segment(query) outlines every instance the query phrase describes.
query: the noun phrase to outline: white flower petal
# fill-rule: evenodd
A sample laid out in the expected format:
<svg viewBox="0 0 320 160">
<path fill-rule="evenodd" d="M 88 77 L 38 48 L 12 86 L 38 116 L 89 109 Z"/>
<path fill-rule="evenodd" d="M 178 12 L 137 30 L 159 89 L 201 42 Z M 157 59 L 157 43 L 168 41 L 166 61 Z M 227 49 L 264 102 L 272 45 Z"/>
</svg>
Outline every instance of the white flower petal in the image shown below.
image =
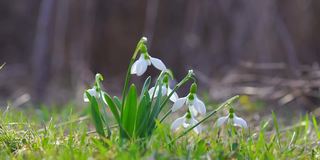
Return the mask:
<svg viewBox="0 0 320 160">
<path fill-rule="evenodd" d="M 150 56 L 150 60 L 153 66 L 158 69 L 162 71 L 166 71 L 166 67 L 163 62 L 159 59 L 158 58 L 154 58 Z"/>
<path fill-rule="evenodd" d="M 188 98 L 185 97 L 177 99 L 173 105 L 172 110 L 172 112 L 174 112 L 181 108 L 183 106 L 187 99 Z"/>
<path fill-rule="evenodd" d="M 196 97 L 198 96 L 195 96 L 194 104 L 195 108 L 199 113 L 203 115 L 204 114 L 206 113 L 206 109 L 205 105 L 201 100 Z"/>
<path fill-rule="evenodd" d="M 177 101 L 178 97 L 179 98 L 177 93 L 175 91 L 170 98 L 171 101 L 173 102 Z M 167 92 L 167 96 L 169 96 L 173 90 L 169 88 L 168 88 Z"/>
<path fill-rule="evenodd" d="M 187 105 L 189 106 L 194 105 L 194 100 L 195 99 L 191 100 L 188 98 L 186 102 L 186 106 Z M 189 94 L 185 97 L 189 97 L 190 94 Z"/>
<path fill-rule="evenodd" d="M 87 90 L 88 93 L 92 96 L 98 99 L 99 97 L 100 99 L 100 94 L 97 92 L 95 87 L 92 88 Z M 85 92 L 83 96 L 84 96 L 84 102 L 89 102 L 89 100 L 86 94 Z"/>
<path fill-rule="evenodd" d="M 150 88 L 148 92 L 150 96 L 152 95 L 155 89 L 155 87 L 151 87 L 153 88 Z"/>
<path fill-rule="evenodd" d="M 182 125 L 183 125 L 184 128 L 187 128 L 191 125 L 185 121 Z"/>
<path fill-rule="evenodd" d="M 96 97 L 96 98 L 100 97 L 100 96 L 95 87 L 94 88 L 88 89 L 87 92 L 92 96 Z"/>
<path fill-rule="evenodd" d="M 133 63 L 132 67 L 131 68 L 131 74 L 137 74 L 137 66 L 141 61 L 143 57 L 142 58 L 142 54 L 139 59 Z"/>
<path fill-rule="evenodd" d="M 162 96 L 165 96 L 167 94 L 167 90 L 165 86 L 162 86 L 162 91 L 161 89 L 162 93 L 161 92 Z"/>
<path fill-rule="evenodd" d="M 189 110 L 192 116 L 192 117 L 196 117 L 198 115 L 198 111 L 196 109 L 194 105 L 189 105 Z"/>
<path fill-rule="evenodd" d="M 173 122 L 171 126 L 171 130 L 176 131 L 178 128 L 179 127 L 184 124 L 186 120 L 185 116 L 178 118 Z"/>
<path fill-rule="evenodd" d="M 197 134 L 201 133 L 202 129 L 201 125 L 196 126 L 198 127 L 193 128 L 193 129 L 196 133 Z M 191 125 L 193 126 L 197 124 L 198 122 L 196 119 L 192 118 L 191 121 Z"/>
<path fill-rule="evenodd" d="M 237 117 L 234 113 L 233 121 L 235 126 L 238 126 L 244 128 L 248 128 L 247 124 L 245 120 L 239 117 Z"/>
<path fill-rule="evenodd" d="M 83 95 L 84 102 L 89 102 L 89 100 L 85 92 Z"/>
<path fill-rule="evenodd" d="M 157 91 L 153 91 L 155 90 L 155 87 L 150 88 L 148 92 L 150 96 L 150 98 L 153 94 L 154 92 L 154 97 L 152 98 L 156 98 L 158 96 L 159 88 L 157 85 L 156 90 Z M 162 96 L 166 95 L 166 87 L 162 86 L 161 94 Z"/>
<path fill-rule="evenodd" d="M 142 76 L 140 75 L 144 74 L 147 69 L 148 65 L 146 60 L 142 59 L 144 60 L 139 60 L 141 61 L 137 64 L 136 68 L 136 72 L 137 76 Z"/>
<path fill-rule="evenodd" d="M 229 116 L 229 115 L 226 116 L 218 118 L 218 120 L 216 122 L 216 127 L 220 127 L 221 125 L 225 123 Z"/>
</svg>

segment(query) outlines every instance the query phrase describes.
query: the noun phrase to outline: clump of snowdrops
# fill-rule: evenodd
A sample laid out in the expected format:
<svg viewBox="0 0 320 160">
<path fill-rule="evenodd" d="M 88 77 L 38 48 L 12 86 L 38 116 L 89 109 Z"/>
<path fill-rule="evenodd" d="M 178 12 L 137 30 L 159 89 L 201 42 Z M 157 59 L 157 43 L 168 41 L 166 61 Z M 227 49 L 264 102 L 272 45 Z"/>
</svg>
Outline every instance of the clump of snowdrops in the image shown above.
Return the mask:
<svg viewBox="0 0 320 160">
<path fill-rule="evenodd" d="M 109 108 L 114 118 L 118 128 L 120 141 L 129 140 L 145 139 L 151 136 L 157 126 L 157 122 L 162 123 L 170 114 L 179 110 L 183 110 L 184 106 L 186 111 L 183 115 L 172 122 L 171 129 L 174 132 L 181 128 L 185 130 L 171 141 L 173 142 L 192 131 L 198 134 L 204 131 L 201 125 L 204 121 L 211 117 L 223 108 L 229 108 L 229 114 L 223 117 L 218 118 L 215 126 L 219 128 L 222 124 L 227 123 L 246 129 L 248 127 L 246 121 L 235 114 L 232 104 L 240 96 L 234 96 L 223 103 L 216 109 L 208 113 L 207 112 L 205 104 L 197 94 L 197 89 L 196 76 L 193 70 L 189 70 L 185 77 L 179 82 L 171 88 L 170 81 L 174 79 L 173 74 L 160 59 L 151 56 L 148 51 L 147 44 L 147 38 L 143 37 L 138 43 L 129 64 L 122 93 L 122 99 L 116 96 L 109 95 L 102 87 L 103 76 L 98 73 L 95 78 L 95 82 L 92 88 L 85 91 L 84 96 L 84 101 L 90 104 L 92 118 L 97 132 L 102 137 L 110 137 L 112 133 L 108 120 L 107 107 Z M 131 76 L 142 76 L 151 65 L 160 72 L 153 86 L 151 83 L 152 81 L 150 76 L 145 80 L 143 86 L 139 91 L 134 84 L 129 85 Z M 176 92 L 181 87 L 187 84 L 192 81 L 189 92 L 186 95 L 180 98 Z M 167 105 L 173 105 L 169 110 L 165 110 Z"/>
</svg>

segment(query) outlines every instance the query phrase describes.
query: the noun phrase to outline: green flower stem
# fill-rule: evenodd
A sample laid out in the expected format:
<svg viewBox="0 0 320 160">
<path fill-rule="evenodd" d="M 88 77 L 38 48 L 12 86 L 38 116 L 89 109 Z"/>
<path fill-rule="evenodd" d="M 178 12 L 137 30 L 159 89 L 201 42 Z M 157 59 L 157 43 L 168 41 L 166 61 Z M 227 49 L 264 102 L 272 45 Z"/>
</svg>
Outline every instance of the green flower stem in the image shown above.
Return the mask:
<svg viewBox="0 0 320 160">
<path fill-rule="evenodd" d="M 209 113 L 209 114 L 196 124 L 193 126 L 189 128 L 185 131 L 170 142 L 169 144 L 171 144 L 180 138 L 184 136 L 188 133 L 193 129 L 205 121 L 220 110 L 221 109 L 224 107 L 229 106 L 236 100 L 239 98 L 239 95 L 237 95 L 229 99 L 218 107 L 218 108 Z"/>
<path fill-rule="evenodd" d="M 122 99 L 121 108 L 120 117 L 122 122 L 123 114 L 122 116 L 123 112 L 124 104 L 125 100 L 128 87 L 129 82 L 131 78 L 131 68 L 136 58 L 138 53 L 143 45 L 144 45 L 145 41 L 144 37 L 142 38 L 141 38 L 136 47 L 132 57 L 131 57 L 127 72 L 126 74 L 125 81 L 122 93 Z M 120 138 L 121 136 L 123 131 L 121 128 L 119 132 Z M 120 144 L 122 144 L 122 137 L 120 140 Z"/>
<path fill-rule="evenodd" d="M 6 63 L 4 63 L 0 66 L 0 70 L 4 67 Z"/>
<path fill-rule="evenodd" d="M 140 51 L 141 47 L 144 42 L 143 37 L 138 43 L 132 57 L 131 58 L 128 68 L 125 79 L 125 81 L 122 93 L 122 97 L 121 112 L 122 114 L 123 110 L 124 103 L 126 96 L 126 94 L 129 82 L 131 78 L 131 68 L 136 58 L 139 51 Z"/>
</svg>

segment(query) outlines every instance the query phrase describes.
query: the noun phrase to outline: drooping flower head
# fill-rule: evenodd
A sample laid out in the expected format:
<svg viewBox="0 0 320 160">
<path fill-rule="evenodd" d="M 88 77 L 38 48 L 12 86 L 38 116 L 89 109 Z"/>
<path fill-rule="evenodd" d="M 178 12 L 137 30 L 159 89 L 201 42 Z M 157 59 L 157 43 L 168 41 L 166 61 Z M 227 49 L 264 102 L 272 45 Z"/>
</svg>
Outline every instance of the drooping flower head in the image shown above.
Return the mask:
<svg viewBox="0 0 320 160">
<path fill-rule="evenodd" d="M 89 94 L 97 99 L 100 98 L 100 94 L 96 87 L 94 86 L 93 88 L 85 90 L 89 93 Z M 83 95 L 84 102 L 89 102 L 89 100 L 85 92 Z"/>
<path fill-rule="evenodd" d="M 197 90 L 197 85 L 194 83 L 193 83 L 190 88 L 190 93 L 185 97 L 180 98 L 176 100 L 172 108 L 172 112 L 174 112 L 181 108 L 184 104 L 187 106 L 193 117 L 196 117 L 198 114 L 199 112 L 202 116 L 203 115 L 206 113 L 206 108 L 204 103 L 198 98 L 196 94 Z"/>
<path fill-rule="evenodd" d="M 152 65 L 156 68 L 162 71 L 166 71 L 167 69 L 163 62 L 160 59 L 152 57 L 148 54 L 147 49 L 145 45 L 142 45 L 141 48 L 141 52 L 140 56 L 138 60 L 134 62 L 131 68 L 131 74 L 135 74 L 139 76 L 143 75 L 147 69 L 148 66 Z"/>
<path fill-rule="evenodd" d="M 97 73 L 95 77 L 95 83 L 93 87 L 89 89 L 87 89 L 85 93 L 83 95 L 84 102 L 89 102 L 89 100 L 86 94 L 87 91 L 89 94 L 97 99 L 99 99 L 100 98 L 101 86 L 100 84 L 103 79 L 103 76 L 101 74 Z"/>
<path fill-rule="evenodd" d="M 178 118 L 174 121 L 173 122 L 171 126 L 171 130 L 173 131 L 177 131 L 181 126 L 185 128 L 191 127 L 192 126 L 198 123 L 198 122 L 191 114 L 189 110 L 188 111 L 184 116 Z M 199 134 L 202 130 L 201 126 L 199 125 L 194 128 L 193 127 L 193 131 L 197 134 Z"/>
<path fill-rule="evenodd" d="M 242 128 L 246 128 L 244 129 L 248 128 L 246 121 L 244 119 L 237 116 L 236 115 L 233 108 L 230 108 L 229 110 L 229 114 L 226 116 L 225 116 L 218 118 L 217 123 L 216 121 L 216 126 L 219 127 L 225 123 L 225 122 L 229 122 L 233 124 L 235 126 L 241 127 Z"/>
<path fill-rule="evenodd" d="M 168 74 L 165 74 L 162 80 L 161 93 L 162 96 L 170 96 L 170 95 L 173 90 L 170 88 L 169 83 L 169 78 Z M 152 97 L 153 95 L 154 98 L 157 97 L 157 93 L 159 92 L 159 88 L 161 87 L 158 86 L 150 88 L 148 92 L 149 92 L 150 97 Z M 174 102 L 179 98 L 177 93 L 175 92 L 174 91 L 170 98 L 171 101 Z"/>
</svg>

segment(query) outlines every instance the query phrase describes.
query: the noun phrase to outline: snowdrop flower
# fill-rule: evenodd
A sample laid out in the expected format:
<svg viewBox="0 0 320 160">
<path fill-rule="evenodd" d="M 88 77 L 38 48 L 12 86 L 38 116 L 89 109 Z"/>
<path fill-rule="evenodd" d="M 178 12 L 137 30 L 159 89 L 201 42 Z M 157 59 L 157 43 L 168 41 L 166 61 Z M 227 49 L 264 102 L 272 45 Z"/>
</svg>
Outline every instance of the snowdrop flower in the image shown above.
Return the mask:
<svg viewBox="0 0 320 160">
<path fill-rule="evenodd" d="M 148 69 L 146 68 L 152 64 L 155 68 L 156 68 L 162 71 L 166 71 L 167 70 L 165 65 L 164 64 L 160 59 L 152 57 L 146 52 L 145 52 L 141 54 L 139 59 L 136 61 L 134 63 L 131 68 L 131 74 L 135 74 L 139 76 L 140 76 L 145 73 L 145 71 Z"/>
<path fill-rule="evenodd" d="M 217 121 L 216 124 L 217 127 L 219 127 L 227 121 L 231 121 L 231 123 L 235 126 L 241 127 L 242 128 L 246 128 L 244 129 L 248 128 L 247 124 L 245 120 L 237 116 L 236 115 L 234 112 L 233 108 L 230 108 L 229 113 L 227 116 L 220 117 Z"/>
<path fill-rule="evenodd" d="M 203 115 L 206 113 L 206 108 L 204 103 L 198 98 L 196 94 L 197 90 L 197 85 L 194 83 L 193 83 L 190 88 L 190 93 L 185 97 L 180 98 L 176 100 L 174 104 L 173 103 L 172 112 L 178 111 L 176 110 L 180 109 L 185 103 L 187 105 L 193 117 L 196 117 L 198 114 L 199 113 Z"/>
<path fill-rule="evenodd" d="M 86 94 L 87 91 L 91 96 L 93 96 L 97 99 L 101 98 L 100 97 L 101 88 L 100 84 L 102 80 L 103 82 L 103 76 L 99 73 L 98 72 L 95 76 L 95 82 L 94 86 L 90 89 L 87 89 L 85 93 L 83 95 L 84 102 L 89 102 L 89 100 Z"/>
<path fill-rule="evenodd" d="M 100 98 L 100 96 L 99 92 L 98 92 L 96 87 L 94 86 L 93 88 L 86 90 L 90 95 L 95 97 L 96 99 Z M 86 94 L 86 92 L 83 94 L 84 102 L 89 102 L 89 100 Z"/>
<path fill-rule="evenodd" d="M 161 95 L 164 96 L 164 95 L 169 96 L 172 91 L 173 91 L 169 86 L 169 80 L 168 75 L 165 75 L 163 79 L 163 84 L 161 88 Z M 156 96 L 157 97 L 159 90 L 159 86 L 155 87 L 153 87 L 148 91 L 151 98 L 153 95 L 155 99 Z M 171 101 L 174 102 L 179 98 L 177 93 L 175 91 L 170 98 Z M 155 89 L 156 87 L 156 91 Z"/>
<path fill-rule="evenodd" d="M 182 127 L 186 128 L 190 127 L 198 123 L 198 122 L 195 118 L 194 119 L 191 115 L 189 110 L 185 115 L 181 117 L 176 119 L 172 124 L 171 126 L 171 130 L 176 131 L 177 131 L 179 127 L 184 126 Z M 200 125 L 196 126 L 198 127 L 193 128 L 193 131 L 197 134 L 199 134 L 200 133 L 202 129 Z"/>
</svg>

